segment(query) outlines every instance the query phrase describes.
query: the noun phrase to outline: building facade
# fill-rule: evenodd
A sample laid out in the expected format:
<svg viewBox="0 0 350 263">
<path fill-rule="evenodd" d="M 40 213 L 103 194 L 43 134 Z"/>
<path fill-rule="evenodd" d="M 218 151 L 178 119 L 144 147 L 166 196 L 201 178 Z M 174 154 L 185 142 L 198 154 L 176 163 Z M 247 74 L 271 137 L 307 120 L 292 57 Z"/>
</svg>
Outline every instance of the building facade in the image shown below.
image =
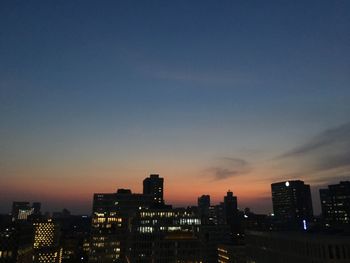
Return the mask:
<svg viewBox="0 0 350 263">
<path fill-rule="evenodd" d="M 295 180 L 293 181 L 289 181 L 274 183 L 271 185 L 272 197 L 273 209 L 275 218 L 281 222 L 291 227 L 303 228 L 307 228 L 307 226 L 313 217 L 313 212 L 311 195 L 310 186 L 299 180 Z"/>
<path fill-rule="evenodd" d="M 350 223 L 350 181 L 345 181 L 338 184 L 329 185 L 327 189 L 320 189 L 320 196 L 322 212 L 323 219 L 328 226 L 348 226 Z"/>
<path fill-rule="evenodd" d="M 313 233 L 299 232 L 269 232 L 247 231 L 246 236 L 246 251 L 248 260 L 246 261 L 249 263 L 293 263 L 297 262 L 308 263 L 346 263 L 350 262 L 350 236 L 330 235 L 325 235 Z"/>
<path fill-rule="evenodd" d="M 164 179 L 158 176 L 160 175 L 156 174 L 151 174 L 149 177 L 144 179 L 143 184 L 143 194 L 146 195 L 151 195 L 153 198 L 153 202 L 154 206 L 159 207 L 163 206 L 164 204 L 164 199 L 163 195 L 164 189 Z"/>
</svg>

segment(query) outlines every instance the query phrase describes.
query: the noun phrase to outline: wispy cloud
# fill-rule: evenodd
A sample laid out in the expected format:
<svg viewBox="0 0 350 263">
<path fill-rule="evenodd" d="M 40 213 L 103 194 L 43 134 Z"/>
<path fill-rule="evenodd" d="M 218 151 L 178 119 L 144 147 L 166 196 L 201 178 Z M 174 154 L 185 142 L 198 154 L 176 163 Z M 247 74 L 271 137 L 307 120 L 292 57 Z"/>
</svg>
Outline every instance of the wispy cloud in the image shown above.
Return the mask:
<svg viewBox="0 0 350 263">
<path fill-rule="evenodd" d="M 277 160 L 284 161 L 293 161 L 298 162 L 300 167 L 298 173 L 303 173 L 310 177 L 319 177 L 321 181 L 323 181 L 337 177 L 350 176 L 350 122 L 334 128 L 326 130 L 317 135 L 306 143 L 287 152 L 278 157 Z"/>
<path fill-rule="evenodd" d="M 222 157 L 224 158 L 220 158 L 220 163 L 217 165 L 210 167 L 205 170 L 205 175 L 210 176 L 213 180 L 217 181 L 218 180 L 222 180 L 246 174 L 251 170 L 250 164 L 245 160 L 244 159 L 227 157 Z"/>
</svg>

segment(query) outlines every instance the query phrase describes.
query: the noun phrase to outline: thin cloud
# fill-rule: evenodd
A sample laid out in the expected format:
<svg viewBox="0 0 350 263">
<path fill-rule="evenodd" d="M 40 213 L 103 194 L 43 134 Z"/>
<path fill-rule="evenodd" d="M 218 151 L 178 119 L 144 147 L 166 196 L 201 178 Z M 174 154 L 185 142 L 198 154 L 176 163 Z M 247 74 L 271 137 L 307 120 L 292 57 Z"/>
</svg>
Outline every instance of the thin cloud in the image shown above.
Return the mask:
<svg viewBox="0 0 350 263">
<path fill-rule="evenodd" d="M 234 177 L 249 173 L 251 169 L 250 165 L 246 160 L 238 158 L 225 157 L 220 159 L 220 164 L 206 169 L 205 172 L 206 175 L 211 177 L 214 181 L 223 180 Z"/>
<path fill-rule="evenodd" d="M 278 157 L 280 158 L 284 158 L 297 157 L 313 153 L 321 150 L 327 147 L 336 145 L 341 144 L 349 146 L 350 144 L 350 122 L 339 126 L 325 131 L 316 136 L 308 142 L 303 145 L 289 151 Z"/>
<path fill-rule="evenodd" d="M 350 174 L 350 122 L 334 128 L 326 130 L 322 132 L 304 144 L 283 154 L 277 158 L 277 160 L 284 161 L 297 161 L 300 167 L 302 167 L 300 173 L 308 174 L 316 177 L 318 174 L 328 172 L 330 178 L 336 173 L 340 171 Z"/>
</svg>

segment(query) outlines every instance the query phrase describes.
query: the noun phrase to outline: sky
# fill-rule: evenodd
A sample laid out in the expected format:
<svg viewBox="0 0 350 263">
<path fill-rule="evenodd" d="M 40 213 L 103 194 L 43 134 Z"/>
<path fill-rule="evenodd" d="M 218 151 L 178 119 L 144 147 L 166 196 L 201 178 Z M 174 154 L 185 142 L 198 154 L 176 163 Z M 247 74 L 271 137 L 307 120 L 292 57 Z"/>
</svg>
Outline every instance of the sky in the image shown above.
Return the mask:
<svg viewBox="0 0 350 263">
<path fill-rule="evenodd" d="M 237 195 L 239 208 L 249 207 L 258 214 L 272 212 L 270 183 L 279 181 L 300 179 L 311 185 L 315 212 L 320 213 L 318 189 L 337 182 L 350 179 L 350 67 L 350 2 L 345 0 L 330 1 L 280 1 L 241 0 L 233 1 L 151 1 L 0 1 L 0 212 L 9 213 L 12 201 L 41 201 L 45 210 L 55 211 L 67 208 L 74 213 L 91 213 L 93 192 L 113 192 L 120 188 L 131 188 L 133 192 L 142 192 L 142 180 L 151 173 L 158 173 L 165 178 L 165 201 L 177 206 L 194 205 L 201 194 L 210 194 L 213 204 L 220 202 L 228 189 Z"/>
</svg>

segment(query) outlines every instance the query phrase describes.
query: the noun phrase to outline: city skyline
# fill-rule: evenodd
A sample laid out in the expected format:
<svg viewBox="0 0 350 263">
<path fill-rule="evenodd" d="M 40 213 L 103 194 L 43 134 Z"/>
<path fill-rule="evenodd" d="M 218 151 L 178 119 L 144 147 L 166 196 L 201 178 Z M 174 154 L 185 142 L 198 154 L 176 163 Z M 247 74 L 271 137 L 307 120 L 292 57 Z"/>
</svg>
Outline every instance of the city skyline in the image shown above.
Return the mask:
<svg viewBox="0 0 350 263">
<path fill-rule="evenodd" d="M 154 172 L 164 177 L 164 201 L 180 206 L 195 204 L 200 195 L 209 194 L 213 204 L 222 201 L 227 189 L 234 192 L 240 208 L 249 207 L 254 211 L 262 213 L 272 212 L 270 184 L 274 182 L 300 179 L 311 186 L 315 215 L 320 213 L 318 189 L 350 178 L 350 106 L 349 71 L 350 41 L 348 36 L 350 3 L 346 1 L 300 1 L 286 2 L 274 1 L 230 2 L 193 1 L 128 3 L 107 1 L 102 4 L 86 1 L 51 3 L 43 1 L 20 3 L 4 0 L 0 5 L 0 134 L 1 138 L 0 157 L 0 212 L 9 212 L 12 201 L 42 201 L 44 209 L 52 211 L 66 208 L 77 213 L 87 213 L 91 211 L 93 192 L 114 192 L 119 188 L 129 188 L 136 193 L 142 193 L 142 179 Z"/>
</svg>

